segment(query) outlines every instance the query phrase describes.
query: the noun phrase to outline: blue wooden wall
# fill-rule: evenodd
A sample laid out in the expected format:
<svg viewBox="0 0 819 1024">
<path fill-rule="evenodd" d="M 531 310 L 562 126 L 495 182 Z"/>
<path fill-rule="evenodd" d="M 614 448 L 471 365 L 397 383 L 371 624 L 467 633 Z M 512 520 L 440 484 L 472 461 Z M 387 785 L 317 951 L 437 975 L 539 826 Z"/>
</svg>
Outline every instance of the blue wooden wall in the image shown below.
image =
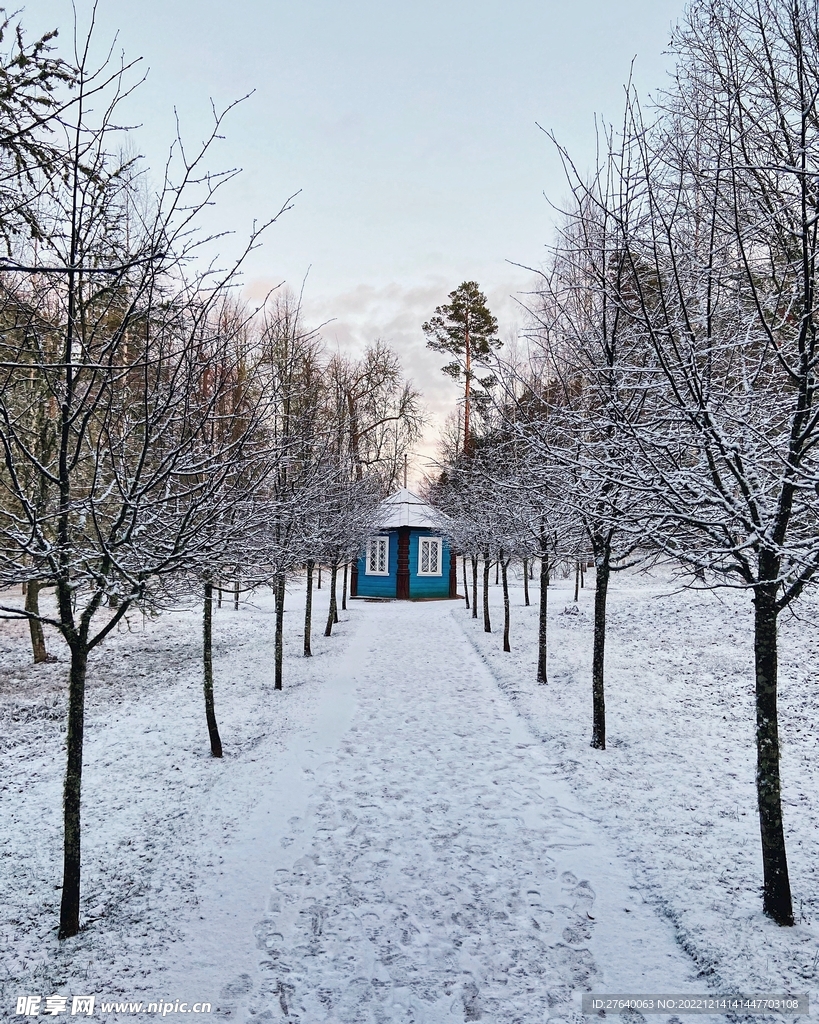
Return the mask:
<svg viewBox="0 0 819 1024">
<path fill-rule="evenodd" d="M 366 550 L 360 556 L 358 562 L 358 596 L 385 598 L 395 598 L 396 592 L 398 553 L 398 532 L 391 530 L 378 535 L 389 535 L 389 576 L 366 575 Z"/>
<path fill-rule="evenodd" d="M 442 537 L 442 575 L 438 577 L 419 577 L 417 573 L 419 536 L 442 536 L 429 529 L 412 529 L 410 533 L 409 548 L 410 598 L 449 598 L 449 586 L 450 545 L 446 538 Z M 366 574 L 366 551 L 360 555 L 358 561 L 358 587 L 357 594 L 362 597 L 395 598 L 397 582 L 398 538 L 397 530 L 383 531 L 390 537 L 389 552 L 389 576 L 370 576 Z"/>
<path fill-rule="evenodd" d="M 449 594 L 449 573 L 450 549 L 446 537 L 442 538 L 442 576 L 417 576 L 418 564 L 419 536 L 442 536 L 430 530 L 412 530 L 410 534 L 409 551 L 410 585 L 410 598 L 447 598 Z"/>
</svg>

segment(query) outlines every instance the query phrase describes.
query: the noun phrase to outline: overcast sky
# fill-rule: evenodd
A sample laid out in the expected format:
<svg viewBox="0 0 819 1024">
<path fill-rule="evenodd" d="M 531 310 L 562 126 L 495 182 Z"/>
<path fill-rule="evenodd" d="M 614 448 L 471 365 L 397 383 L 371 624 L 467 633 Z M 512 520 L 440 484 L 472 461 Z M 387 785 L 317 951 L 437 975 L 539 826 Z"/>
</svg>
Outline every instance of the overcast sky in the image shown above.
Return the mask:
<svg viewBox="0 0 819 1024">
<path fill-rule="evenodd" d="M 149 77 L 127 105 L 138 149 L 158 169 L 173 137 L 175 109 L 186 137 L 196 142 L 207 129 L 211 98 L 218 107 L 252 92 L 226 122 L 226 138 L 213 153 L 213 167 L 241 166 L 243 173 L 224 195 L 215 216 L 219 226 L 244 234 L 253 222 L 271 217 L 290 194 L 300 193 L 247 266 L 247 291 L 256 297 L 281 280 L 298 290 L 309 267 L 304 304 L 314 323 L 333 319 L 322 332 L 328 345 L 360 347 L 379 336 L 390 342 L 423 393 L 433 416 L 430 443 L 441 418 L 457 401 L 457 387 L 438 372 L 442 359 L 426 349 L 420 325 L 460 282 L 475 278 L 483 288 L 506 336 L 519 317 L 514 297 L 528 288 L 532 276 L 510 264 L 538 265 L 551 233 L 555 211 L 566 191 L 553 146 L 542 129 L 553 132 L 588 167 L 594 153 L 594 114 L 616 119 L 633 58 L 637 83 L 645 94 L 664 84 L 670 28 L 682 13 L 683 0 L 375 0 L 99 0 L 97 39 L 101 51 L 118 34 L 117 49 L 142 58 Z M 71 46 L 73 18 L 70 0 L 35 0 L 21 14 L 29 34 L 59 27 L 61 49 Z M 81 25 L 87 25 L 90 3 L 76 0 Z"/>
</svg>

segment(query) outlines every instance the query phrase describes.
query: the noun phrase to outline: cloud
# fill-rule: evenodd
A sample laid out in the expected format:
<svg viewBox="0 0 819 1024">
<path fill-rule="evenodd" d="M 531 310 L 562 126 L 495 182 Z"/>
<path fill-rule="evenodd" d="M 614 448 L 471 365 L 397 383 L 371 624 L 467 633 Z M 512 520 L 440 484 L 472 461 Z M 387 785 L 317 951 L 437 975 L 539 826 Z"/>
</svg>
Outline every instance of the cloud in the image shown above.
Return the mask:
<svg viewBox="0 0 819 1024">
<path fill-rule="evenodd" d="M 385 341 L 399 357 L 405 374 L 423 395 L 428 414 L 428 422 L 425 434 L 415 451 L 414 466 L 416 475 L 426 471 L 430 459 L 434 459 L 438 437 L 448 414 L 456 409 L 460 393 L 459 386 L 441 372 L 443 357 L 427 348 L 421 325 L 431 316 L 437 306 L 447 301 L 448 294 L 459 282 L 432 275 L 422 281 L 406 285 L 394 281 L 378 285 L 361 284 L 349 289 L 311 296 L 308 279 L 303 302 L 304 315 L 310 325 L 324 324 L 320 332 L 328 348 L 356 355 L 377 339 Z M 531 275 L 511 267 L 508 280 L 497 282 L 486 290 L 489 307 L 498 318 L 500 335 L 504 340 L 515 333 L 524 319 L 524 311 L 515 297 L 523 295 L 530 285 Z M 260 299 L 274 282 L 258 279 L 247 289 L 249 297 Z"/>
</svg>

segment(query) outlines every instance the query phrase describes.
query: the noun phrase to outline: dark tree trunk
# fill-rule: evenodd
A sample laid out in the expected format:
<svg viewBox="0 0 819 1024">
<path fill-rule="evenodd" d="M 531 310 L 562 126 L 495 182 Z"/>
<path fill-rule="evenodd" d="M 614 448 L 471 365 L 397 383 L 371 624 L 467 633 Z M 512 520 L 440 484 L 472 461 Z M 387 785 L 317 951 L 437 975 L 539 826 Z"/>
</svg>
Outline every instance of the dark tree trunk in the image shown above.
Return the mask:
<svg viewBox="0 0 819 1024">
<path fill-rule="evenodd" d="M 80 799 L 82 791 L 83 769 L 83 737 L 85 730 L 85 679 L 88 666 L 88 650 L 83 642 L 71 646 L 71 671 L 69 677 L 69 718 L 66 742 L 67 749 L 66 776 L 62 798 L 63 839 L 62 858 L 62 898 L 59 909 L 59 930 L 57 937 L 61 939 L 69 939 L 80 931 Z"/>
<path fill-rule="evenodd" d="M 347 611 L 347 597 L 348 575 L 348 565 L 345 561 L 343 568 L 342 602 L 342 610 Z"/>
<path fill-rule="evenodd" d="M 48 662 L 48 656 L 42 624 L 39 618 L 28 618 L 34 664 Z M 39 581 L 31 580 L 26 583 L 25 600 L 25 610 L 34 615 L 39 616 L 39 594 L 41 585 Z"/>
<path fill-rule="evenodd" d="M 467 568 L 467 561 L 466 556 L 462 556 L 462 567 L 465 603 L 466 610 L 470 610 L 470 605 L 468 585 Z"/>
<path fill-rule="evenodd" d="M 71 937 L 79 933 L 81 858 L 81 792 L 84 730 L 84 703 L 88 650 L 83 642 L 71 645 L 67 734 L 67 761 L 64 788 L 64 858 L 63 881 L 58 938 L 63 939 Z"/>
<path fill-rule="evenodd" d="M 308 560 L 306 564 L 307 573 L 306 583 L 305 619 L 304 626 L 304 657 L 312 657 L 311 642 L 312 604 L 313 579 L 314 560 Z"/>
<path fill-rule="evenodd" d="M 478 559 L 476 555 L 471 556 L 472 564 L 473 587 L 472 594 L 472 617 L 477 620 L 478 616 Z"/>
<path fill-rule="evenodd" d="M 223 594 L 221 585 L 217 585 L 217 607 L 220 608 L 222 607 L 222 600 Z"/>
<path fill-rule="evenodd" d="M 510 625 L 510 607 L 508 581 L 508 561 L 504 560 L 502 552 L 499 560 L 500 564 L 503 590 L 504 612 L 503 652 L 510 652 L 511 650 L 509 639 Z"/>
<path fill-rule="evenodd" d="M 578 559 L 575 565 L 575 580 L 574 599 L 574 603 L 577 603 L 579 598 L 580 576 L 580 563 Z"/>
<path fill-rule="evenodd" d="M 583 589 L 584 587 L 585 563 L 582 559 L 579 563 L 579 576 L 580 588 Z"/>
<path fill-rule="evenodd" d="M 524 600 L 526 608 L 530 606 L 529 581 L 529 559 L 523 559 L 523 573 L 524 595 Z"/>
<path fill-rule="evenodd" d="M 206 717 L 212 755 L 218 758 L 222 758 L 222 747 L 215 715 L 213 691 L 212 642 L 212 595 L 213 587 L 211 583 L 205 582 L 204 590 L 203 643 L 204 681 L 204 693 Z"/>
<path fill-rule="evenodd" d="M 330 598 L 328 618 L 325 630 L 325 636 L 330 637 L 332 633 L 332 627 L 338 621 L 337 617 L 336 598 L 337 564 L 333 564 L 331 568 Z"/>
<path fill-rule="evenodd" d="M 755 668 L 757 769 L 756 778 L 762 848 L 764 890 L 763 911 L 781 926 L 794 924 L 782 815 L 780 782 L 777 695 L 777 678 L 778 674 L 776 584 L 762 583 L 755 588 Z"/>
<path fill-rule="evenodd" d="M 285 600 L 285 573 L 278 573 L 275 578 L 276 606 L 275 649 L 275 680 L 274 689 L 282 690 L 283 641 L 284 604 Z"/>
<path fill-rule="evenodd" d="M 606 746 L 605 692 L 604 685 L 604 663 L 606 632 L 607 593 L 610 575 L 610 545 L 608 541 L 600 539 L 595 545 L 596 566 L 592 682 L 593 714 L 593 730 L 591 744 L 593 748 L 604 750 Z"/>
<path fill-rule="evenodd" d="M 541 684 L 547 684 L 547 638 L 548 634 L 547 625 L 549 573 L 549 563 L 544 554 L 541 558 L 540 579 L 540 590 L 538 640 L 537 682 Z"/>
<path fill-rule="evenodd" d="M 499 586 L 499 573 L 500 567 L 498 562 L 496 561 L 495 567 L 496 569 L 496 573 L 495 586 Z"/>
<path fill-rule="evenodd" d="M 322 589 L 322 567 L 319 563 L 318 567 L 317 580 L 317 589 L 320 590 Z"/>
<path fill-rule="evenodd" d="M 491 563 L 488 552 L 484 552 L 484 559 L 483 584 L 483 608 L 484 628 L 485 632 L 491 632 L 491 626 L 489 610 L 489 586 Z"/>
<path fill-rule="evenodd" d="M 237 610 L 239 609 L 240 596 L 240 581 L 238 575 L 234 581 L 234 609 Z"/>
</svg>

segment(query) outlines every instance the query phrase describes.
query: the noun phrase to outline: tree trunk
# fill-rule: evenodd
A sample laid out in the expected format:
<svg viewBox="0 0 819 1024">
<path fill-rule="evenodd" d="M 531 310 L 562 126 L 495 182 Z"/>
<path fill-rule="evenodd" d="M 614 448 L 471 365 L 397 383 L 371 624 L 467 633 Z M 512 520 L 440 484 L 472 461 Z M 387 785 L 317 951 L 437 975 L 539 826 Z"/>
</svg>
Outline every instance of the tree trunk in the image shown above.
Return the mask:
<svg viewBox="0 0 819 1024">
<path fill-rule="evenodd" d="M 473 585 L 472 596 L 472 617 L 476 619 L 478 618 L 478 559 L 476 555 L 471 556 L 472 564 Z"/>
<path fill-rule="evenodd" d="M 282 689 L 283 638 L 284 603 L 285 599 L 285 573 L 278 573 L 275 578 L 276 604 L 275 649 L 275 680 L 274 687 L 277 691 Z"/>
<path fill-rule="evenodd" d="M 529 580 L 529 559 L 523 559 L 523 573 L 524 595 L 525 606 L 530 607 Z"/>
<path fill-rule="evenodd" d="M 495 566 L 496 570 L 495 587 L 499 585 L 499 575 L 500 567 L 498 562 L 496 560 L 496 562 Z"/>
<path fill-rule="evenodd" d="M 212 642 L 212 623 L 213 587 L 210 582 L 205 582 L 204 588 L 203 641 L 204 685 L 205 710 L 212 755 L 218 758 L 222 758 L 222 747 L 215 715 L 213 693 Z"/>
<path fill-rule="evenodd" d="M 578 564 L 579 564 L 579 576 L 580 588 L 583 589 L 584 588 L 585 562 L 581 559 Z"/>
<path fill-rule="evenodd" d="M 762 848 L 764 892 L 763 911 L 780 925 L 794 925 L 793 913 L 782 816 L 779 759 L 777 695 L 777 678 L 778 674 L 776 584 L 764 583 L 755 587 L 755 669 L 757 768 L 756 779 Z"/>
<path fill-rule="evenodd" d="M 306 584 L 305 618 L 304 627 L 304 657 L 308 657 L 312 656 L 311 643 L 312 598 L 314 561 L 309 559 L 306 564 L 307 571 Z"/>
<path fill-rule="evenodd" d="M 541 556 L 538 643 L 537 683 L 542 684 L 547 684 L 547 622 L 548 602 L 549 568 L 548 558 Z"/>
<path fill-rule="evenodd" d="M 468 457 L 471 453 L 470 419 L 471 387 L 471 343 L 468 322 L 465 331 L 465 374 L 464 427 L 464 446 L 463 451 L 464 455 Z"/>
<path fill-rule="evenodd" d="M 604 662 L 606 631 L 607 592 L 610 575 L 610 545 L 606 540 L 595 544 L 596 573 L 595 590 L 592 682 L 593 714 L 593 731 L 591 745 L 595 749 L 606 750 L 605 692 L 604 687 Z"/>
<path fill-rule="evenodd" d="M 28 618 L 34 664 L 48 662 L 48 656 L 42 624 L 38 618 Z M 30 613 L 39 616 L 39 593 L 42 586 L 39 581 L 31 580 L 27 582 L 25 594 L 25 610 Z"/>
<path fill-rule="evenodd" d="M 484 553 L 483 590 L 483 608 L 484 628 L 485 632 L 491 632 L 491 627 L 489 611 L 489 582 L 491 563 L 488 551 Z"/>
<path fill-rule="evenodd" d="M 322 589 L 322 567 L 319 563 L 318 569 L 317 580 L 317 589 L 320 590 Z"/>
<path fill-rule="evenodd" d="M 332 627 L 338 620 L 337 616 L 336 597 L 337 565 L 334 563 L 331 568 L 330 599 L 328 618 L 325 630 L 325 636 L 330 637 L 332 633 Z"/>
<path fill-rule="evenodd" d="M 338 610 L 337 590 L 338 572 L 338 564 L 336 563 L 333 567 L 331 574 L 332 602 L 333 606 L 333 621 L 334 625 L 339 623 Z"/>
<path fill-rule="evenodd" d="M 63 882 L 58 939 L 71 938 L 79 932 L 81 857 L 81 791 L 84 729 L 84 702 L 88 651 L 83 642 L 71 647 L 67 733 L 67 761 L 64 788 L 64 857 Z"/>
<path fill-rule="evenodd" d="M 501 552 L 500 561 L 503 591 L 504 613 L 503 652 L 510 652 L 511 650 L 509 639 L 510 625 L 510 607 L 508 581 L 508 561 L 505 561 Z"/>
<path fill-rule="evenodd" d="M 348 565 L 345 561 L 343 568 L 342 604 L 342 610 L 347 611 L 347 597 L 348 575 Z"/>
<path fill-rule="evenodd" d="M 220 608 L 222 607 L 222 598 L 223 596 L 221 584 L 217 586 L 217 607 Z"/>
<path fill-rule="evenodd" d="M 239 610 L 240 592 L 240 581 L 238 575 L 234 581 L 234 610 Z"/>
<path fill-rule="evenodd" d="M 462 567 L 465 604 L 466 610 L 470 610 L 470 604 L 468 587 L 467 568 L 467 561 L 466 556 L 462 556 Z"/>
<path fill-rule="evenodd" d="M 575 567 L 575 580 L 574 599 L 574 603 L 577 603 L 579 598 L 580 574 L 580 564 L 579 560 L 576 560 Z"/>
</svg>

